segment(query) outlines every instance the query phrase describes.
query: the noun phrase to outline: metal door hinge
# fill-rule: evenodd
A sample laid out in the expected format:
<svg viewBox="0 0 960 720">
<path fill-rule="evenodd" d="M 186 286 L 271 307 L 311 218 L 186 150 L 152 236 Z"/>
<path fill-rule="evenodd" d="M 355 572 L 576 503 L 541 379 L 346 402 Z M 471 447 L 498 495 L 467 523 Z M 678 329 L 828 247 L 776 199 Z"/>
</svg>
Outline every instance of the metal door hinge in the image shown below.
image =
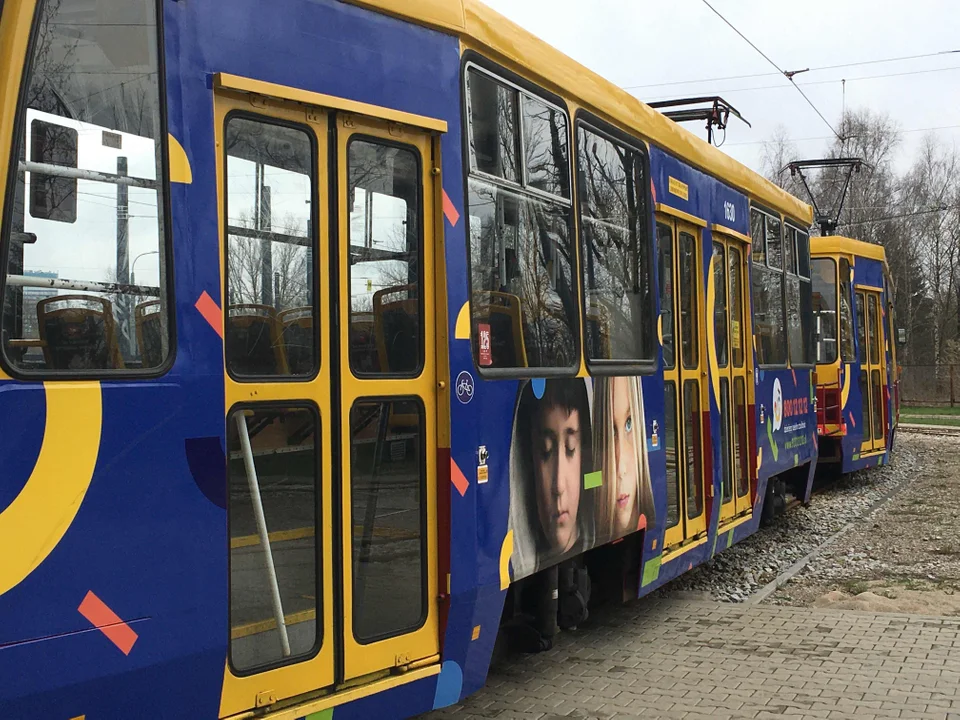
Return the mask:
<svg viewBox="0 0 960 720">
<path fill-rule="evenodd" d="M 391 136 L 398 137 L 402 137 L 404 133 L 403 127 L 400 123 L 391 122 L 388 126 L 388 131 Z"/>
<path fill-rule="evenodd" d="M 264 707 L 271 705 L 277 702 L 276 691 L 269 690 L 271 691 L 262 691 L 257 694 L 255 704 L 256 708 Z"/>
</svg>

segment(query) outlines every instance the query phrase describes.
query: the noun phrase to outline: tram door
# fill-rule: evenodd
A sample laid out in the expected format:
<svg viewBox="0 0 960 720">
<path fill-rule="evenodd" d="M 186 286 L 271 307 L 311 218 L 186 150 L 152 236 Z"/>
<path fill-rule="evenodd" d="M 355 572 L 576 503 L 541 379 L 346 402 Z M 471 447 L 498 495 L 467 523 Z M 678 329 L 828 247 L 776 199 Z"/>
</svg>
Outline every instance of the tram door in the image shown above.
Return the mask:
<svg viewBox="0 0 960 720">
<path fill-rule="evenodd" d="M 702 416 L 704 364 L 703 350 L 702 278 L 699 247 L 701 234 L 696 226 L 658 215 L 658 236 L 665 388 L 665 448 L 667 459 L 667 507 L 665 547 L 677 546 L 706 534 L 704 493 L 703 430 Z"/>
<path fill-rule="evenodd" d="M 856 288 L 856 306 L 858 329 L 860 368 L 859 384 L 861 392 L 863 412 L 861 453 L 882 451 L 886 445 L 886 407 L 884 390 L 886 379 L 884 325 L 881 313 L 881 293 L 875 290 Z"/>
<path fill-rule="evenodd" d="M 744 339 L 750 337 L 749 316 L 745 311 L 748 301 L 744 279 L 746 275 L 745 259 L 747 254 L 744 243 L 715 232 L 711 265 L 714 299 L 713 338 L 719 379 L 714 385 L 720 411 L 721 449 L 721 523 L 751 511 L 748 453 L 747 404 L 747 353 Z"/>
<path fill-rule="evenodd" d="M 336 689 L 435 661 L 438 651 L 436 498 L 437 388 L 433 168 L 438 166 L 434 136 L 409 127 L 238 92 L 218 90 L 215 103 L 220 167 L 221 221 L 227 416 L 230 632 L 220 717 L 258 708 L 319 689 Z"/>
</svg>

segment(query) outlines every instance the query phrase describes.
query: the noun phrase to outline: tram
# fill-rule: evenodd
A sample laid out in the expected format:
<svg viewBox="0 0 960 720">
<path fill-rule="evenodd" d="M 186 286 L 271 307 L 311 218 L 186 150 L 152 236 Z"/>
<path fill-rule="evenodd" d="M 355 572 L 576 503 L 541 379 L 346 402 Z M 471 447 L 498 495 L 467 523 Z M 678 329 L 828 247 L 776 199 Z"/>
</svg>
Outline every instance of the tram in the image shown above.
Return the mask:
<svg viewBox="0 0 960 720">
<path fill-rule="evenodd" d="M 0 716 L 20 718 L 400 718 L 450 705 L 483 686 L 497 637 L 514 628 L 536 649 L 548 647 L 559 630 L 584 622 L 594 602 L 646 594 L 741 540 L 793 496 L 807 501 L 818 458 L 814 382 L 814 286 L 806 205 L 474 0 L 285 0 L 223 4 L 167 0 L 2 0 L 0 20 L 0 297 Z"/>
<path fill-rule="evenodd" d="M 812 255 L 816 366 L 817 424 L 821 468 L 841 474 L 888 463 L 899 418 L 899 373 L 892 283 L 883 247 L 846 237 L 829 235 L 812 239 Z"/>
</svg>

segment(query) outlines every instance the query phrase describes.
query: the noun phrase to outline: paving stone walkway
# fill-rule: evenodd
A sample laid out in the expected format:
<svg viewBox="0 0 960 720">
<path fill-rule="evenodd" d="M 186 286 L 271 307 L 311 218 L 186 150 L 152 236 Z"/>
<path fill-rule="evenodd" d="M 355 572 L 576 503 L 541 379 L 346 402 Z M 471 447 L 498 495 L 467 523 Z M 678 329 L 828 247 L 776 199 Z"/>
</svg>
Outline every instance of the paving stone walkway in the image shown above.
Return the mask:
<svg viewBox="0 0 960 720">
<path fill-rule="evenodd" d="M 474 719 L 527 720 L 658 718 L 776 718 L 787 716 L 818 718 L 909 718 L 939 720 L 960 720 L 960 618 L 934 617 L 771 606 L 749 606 L 677 598 L 650 598 L 600 612 L 581 630 L 561 634 L 553 650 L 536 655 L 513 656 L 492 668 L 486 688 L 459 705 L 424 716 L 424 720 Z"/>
</svg>

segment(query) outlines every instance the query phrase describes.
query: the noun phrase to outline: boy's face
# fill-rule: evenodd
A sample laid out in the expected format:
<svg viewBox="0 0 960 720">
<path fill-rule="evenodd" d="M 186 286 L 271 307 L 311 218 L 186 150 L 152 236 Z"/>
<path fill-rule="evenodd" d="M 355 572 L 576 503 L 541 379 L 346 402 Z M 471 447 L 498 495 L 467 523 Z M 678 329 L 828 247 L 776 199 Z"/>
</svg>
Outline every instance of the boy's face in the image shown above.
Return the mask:
<svg viewBox="0 0 960 720">
<path fill-rule="evenodd" d="M 538 515 L 544 534 L 555 550 L 568 551 L 578 539 L 577 516 L 579 503 L 581 475 L 581 437 L 579 412 L 554 405 L 543 407 L 539 412 L 533 435 L 533 460 L 537 498 Z"/>
</svg>

